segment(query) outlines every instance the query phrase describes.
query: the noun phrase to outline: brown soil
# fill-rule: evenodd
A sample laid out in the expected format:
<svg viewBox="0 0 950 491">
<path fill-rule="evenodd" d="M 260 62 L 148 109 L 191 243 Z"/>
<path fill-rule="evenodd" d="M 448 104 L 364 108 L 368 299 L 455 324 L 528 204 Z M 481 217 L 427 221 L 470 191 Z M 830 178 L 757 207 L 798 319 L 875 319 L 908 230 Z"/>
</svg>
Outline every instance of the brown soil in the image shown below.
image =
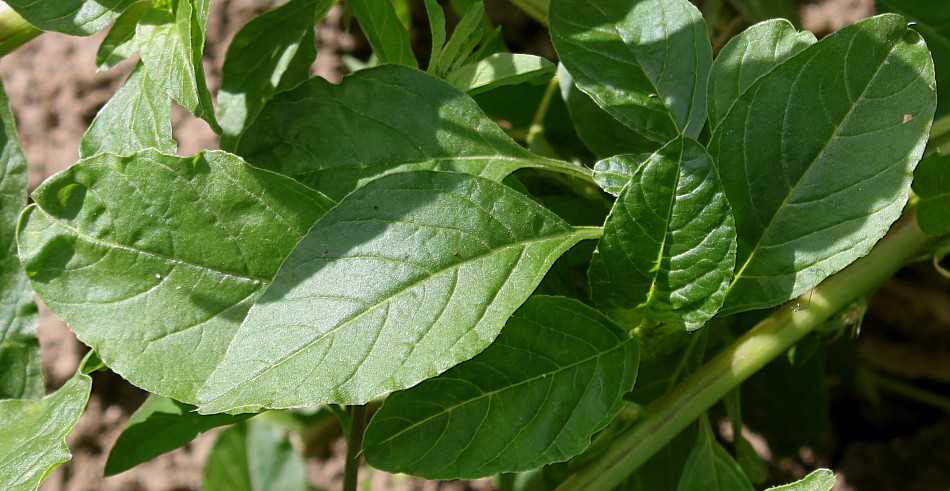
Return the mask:
<svg viewBox="0 0 950 491">
<path fill-rule="evenodd" d="M 882 393 L 878 404 L 846 394 L 832 401 L 836 412 L 835 427 L 843 420 L 851 430 L 834 432 L 826 446 L 774 464 L 773 471 L 799 477 L 815 466 L 832 466 L 840 475 L 838 489 L 881 490 L 946 490 L 950 485 L 950 416 L 893 394 Z M 133 65 L 130 60 L 107 72 L 96 72 L 93 59 L 103 33 L 87 38 L 77 38 L 51 33 L 41 36 L 0 61 L 0 73 L 12 101 L 21 138 L 31 168 L 30 188 L 77 160 L 78 141 L 96 113 L 121 84 Z M 864 362 L 880 372 L 947 393 L 950 386 L 950 282 L 918 267 L 913 275 L 890 280 L 873 299 L 871 312 L 858 340 L 857 351 Z M 126 420 L 147 395 L 113 374 L 97 373 L 89 406 L 68 441 L 75 458 L 54 471 L 41 490 L 187 490 L 199 488 L 203 461 L 217 432 L 211 431 L 184 447 L 111 478 L 101 477 L 105 459 Z M 260 0 L 218 0 L 212 4 L 204 62 L 212 92 L 216 91 L 226 45 L 239 27 L 271 4 Z M 54 390 L 73 373 L 85 349 L 56 316 L 41 308 L 40 337 L 48 389 Z M 826 33 L 873 13 L 872 0 L 831 0 L 802 4 L 803 21 L 808 29 Z M 319 55 L 313 74 L 338 81 L 342 72 L 340 53 L 352 50 L 358 42 L 341 30 L 341 10 L 336 6 L 318 31 Z M 551 56 L 550 44 L 539 28 L 504 2 L 495 2 L 504 9 L 497 20 L 504 20 L 508 43 L 515 42 L 518 50 Z M 178 107 L 174 113 L 175 133 L 182 156 L 216 146 L 216 138 L 205 123 Z M 396 477 L 377 471 L 372 474 L 372 489 L 491 489 L 490 481 L 439 483 Z M 332 444 L 330 455 L 309 459 L 311 484 L 331 489 L 338 488 L 342 474 L 342 439 Z"/>
</svg>

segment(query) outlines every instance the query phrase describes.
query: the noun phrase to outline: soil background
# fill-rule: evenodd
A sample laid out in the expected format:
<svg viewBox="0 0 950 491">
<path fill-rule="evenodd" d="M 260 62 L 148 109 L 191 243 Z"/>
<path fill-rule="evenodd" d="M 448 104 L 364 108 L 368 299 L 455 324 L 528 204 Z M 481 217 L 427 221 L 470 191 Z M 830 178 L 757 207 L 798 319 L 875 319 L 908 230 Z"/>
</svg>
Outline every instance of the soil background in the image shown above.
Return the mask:
<svg viewBox="0 0 950 491">
<path fill-rule="evenodd" d="M 839 475 L 837 490 L 950 490 L 950 417 L 946 412 L 892 393 L 880 392 L 875 401 L 856 397 L 848 391 L 837 392 L 831 385 L 832 428 L 819 446 L 802 450 L 799 456 L 771 461 L 771 475 L 779 481 L 801 477 L 815 467 L 830 467 Z M 22 143 L 30 166 L 30 188 L 76 161 L 79 140 L 97 112 L 122 83 L 135 64 L 131 59 L 106 72 L 97 72 L 93 60 L 105 31 L 84 39 L 48 32 L 0 60 L 0 73 L 12 103 Z M 950 397 L 950 280 L 938 276 L 929 265 L 920 265 L 903 272 L 880 288 L 858 336 L 854 336 L 855 350 L 864 363 L 882 373 Z M 89 405 L 68 441 L 74 459 L 54 470 L 41 490 L 190 490 L 200 488 L 202 463 L 218 432 L 210 431 L 185 446 L 116 476 L 103 479 L 102 472 L 108 452 L 132 412 L 144 401 L 146 394 L 110 372 L 97 372 Z M 224 54 L 232 36 L 246 21 L 274 5 L 265 0 L 217 0 L 212 2 L 204 64 L 212 94 L 217 90 Z M 39 334 L 48 390 L 55 390 L 71 375 L 86 349 L 60 320 L 41 307 Z M 343 31 L 342 11 L 337 5 L 318 28 L 318 60 L 312 73 L 337 82 L 344 72 L 341 54 L 366 50 L 366 42 Z M 504 1 L 488 1 L 488 10 L 494 21 L 504 24 L 505 40 L 514 51 L 554 57 L 545 30 Z M 800 4 L 804 28 L 824 34 L 874 13 L 872 0 L 828 0 Z M 190 155 L 202 149 L 216 148 L 216 137 L 207 125 L 177 106 L 172 117 L 180 155 Z M 344 442 L 339 438 L 307 461 L 312 485 L 329 489 L 340 488 Z M 374 471 L 371 480 L 371 489 L 493 489 L 491 481 L 428 482 Z"/>
</svg>

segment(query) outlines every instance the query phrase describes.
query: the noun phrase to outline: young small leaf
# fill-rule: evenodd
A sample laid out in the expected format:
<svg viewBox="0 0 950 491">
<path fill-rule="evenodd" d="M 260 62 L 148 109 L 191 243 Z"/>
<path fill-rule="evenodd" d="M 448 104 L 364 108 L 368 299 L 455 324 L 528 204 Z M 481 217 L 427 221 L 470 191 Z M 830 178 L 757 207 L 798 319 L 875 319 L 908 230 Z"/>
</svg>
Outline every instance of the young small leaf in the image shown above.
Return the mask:
<svg viewBox="0 0 950 491">
<path fill-rule="evenodd" d="M 685 466 L 677 491 L 753 491 L 753 487 L 737 464 L 728 453 L 716 440 L 707 416 L 701 418 L 699 436 Z"/>
<path fill-rule="evenodd" d="M 28 181 L 28 167 L 19 143 L 13 117 L 6 93 L 0 84 L 0 120 L 2 127 L 0 134 L 0 399 L 15 398 L 39 398 L 44 394 L 44 385 L 38 341 L 36 334 L 37 312 L 29 282 L 20 265 L 15 237 L 17 218 L 27 202 L 26 190 Z"/>
<path fill-rule="evenodd" d="M 258 418 L 237 424 L 221 432 L 205 463 L 201 489 L 208 491 L 306 491 L 310 489 L 308 485 L 304 457 L 290 442 L 286 434 L 278 428 Z"/>
<path fill-rule="evenodd" d="M 335 2 L 331 0 L 294 0 L 250 20 L 236 35 L 229 46 L 222 71 L 221 89 L 218 94 L 218 119 L 226 138 L 235 139 L 256 116 L 281 85 L 288 70 L 294 68 L 293 62 L 299 53 L 308 53 L 312 58 L 302 61 L 305 75 L 289 74 L 302 80 L 309 78 L 310 68 L 315 59 L 312 34 L 314 26 Z"/>
<path fill-rule="evenodd" d="M 396 65 L 384 65 L 350 74 L 338 85 L 314 78 L 272 98 L 238 142 L 237 152 L 252 164 L 287 175 L 336 199 L 371 180 L 392 172 L 422 169 L 464 172 L 500 181 L 512 171 L 524 167 L 550 168 L 587 178 L 588 172 L 579 166 L 540 157 L 527 151 L 508 137 L 467 95 L 438 78 L 415 69 Z"/>
<path fill-rule="evenodd" d="M 125 83 L 98 113 L 80 143 L 80 156 L 84 158 L 107 152 L 119 155 L 130 155 L 147 148 L 153 148 L 163 153 L 174 154 L 177 150 L 177 142 L 172 138 L 171 115 L 171 103 L 167 95 L 149 77 L 140 60 Z"/>
<path fill-rule="evenodd" d="M 703 147 L 689 138 L 678 138 L 662 148 L 641 165 L 618 198 L 604 226 L 604 233 L 591 264 L 590 277 L 593 300 L 607 313 L 634 326 L 644 320 L 650 323 L 668 323 L 692 330 L 700 327 L 715 314 L 721 305 L 735 265 L 735 225 L 711 159 Z"/>
<path fill-rule="evenodd" d="M 385 393 L 410 387 L 478 354 L 493 341 L 509 317 L 534 290 L 552 263 L 564 252 L 582 239 L 596 237 L 600 229 L 574 228 L 521 193 L 501 184 L 471 175 L 442 172 L 416 171 L 385 176 L 357 189 L 319 220 L 286 260 L 269 288 L 249 312 L 225 357 L 200 394 L 202 412 L 307 406 L 323 403 L 362 404 Z"/>
<path fill-rule="evenodd" d="M 429 63 L 426 71 L 437 76 L 439 71 L 441 55 L 446 39 L 446 23 L 444 11 L 436 0 L 426 0 L 424 1 L 432 38 Z"/>
<path fill-rule="evenodd" d="M 89 397 L 92 382 L 90 376 L 77 373 L 56 392 L 41 399 L 20 399 L 0 400 L 0 489 L 15 491 L 35 490 L 52 469 L 71 458 L 65 439 L 75 426 L 85 407 Z"/>
<path fill-rule="evenodd" d="M 118 17 L 134 0 L 62 0 L 48 1 L 26 0 L 9 0 L 4 2 L 12 8 L 29 23 L 44 31 L 54 31 L 77 36 L 87 36 L 99 31 Z"/>
<path fill-rule="evenodd" d="M 273 277 L 280 264 L 319 216 L 333 204 L 329 199 L 287 178 L 251 167 L 238 158 L 220 151 L 201 153 L 193 157 L 166 156 L 150 149 L 128 157 L 103 154 L 80 162 L 51 177 L 32 193 L 36 204 L 27 208 L 21 217 L 17 238 L 24 270 L 43 301 L 116 372 L 139 387 L 186 402 L 195 402 L 195 392 L 214 369 L 251 304 Z"/>
<path fill-rule="evenodd" d="M 889 14 L 867 19 L 837 31 L 772 68 L 739 94 L 713 131 L 709 149 L 718 164 L 723 186 L 734 212 L 739 240 L 736 275 L 728 293 L 722 313 L 770 307 L 799 295 L 869 251 L 899 215 L 909 192 L 911 173 L 924 148 L 935 105 L 933 66 L 925 45 L 900 16 Z M 756 58 L 748 58 L 739 68 L 760 63 Z M 764 63 L 774 64 L 774 58 L 766 55 Z"/>
<path fill-rule="evenodd" d="M 831 491 L 837 482 L 833 472 L 827 469 L 817 469 L 800 480 L 793 483 L 768 488 L 766 491 Z"/>
<path fill-rule="evenodd" d="M 383 64 L 391 63 L 416 67 L 417 62 L 411 48 L 408 32 L 399 19 L 391 1 L 367 0 L 347 0 L 347 7 L 359 21 L 362 30 L 373 49 L 373 52 Z"/>
<path fill-rule="evenodd" d="M 116 19 L 114 24 L 101 43 L 97 52 L 96 60 L 99 70 L 107 70 L 131 56 L 137 49 L 135 42 L 135 33 L 137 24 L 145 13 L 152 8 L 153 4 L 151 0 L 137 2 L 131 5 Z"/>
<path fill-rule="evenodd" d="M 206 84 L 201 60 L 205 39 L 205 28 L 210 0 L 169 0 L 170 6 L 157 5 L 144 13 L 136 28 L 135 42 L 150 79 L 165 90 L 168 95 L 190 110 L 195 116 L 205 119 L 216 132 L 221 132 L 215 119 L 211 96 Z"/>
<path fill-rule="evenodd" d="M 950 233 L 950 156 L 944 155 L 938 151 L 931 154 L 921 160 L 914 172 L 913 190 L 920 198 L 917 213 L 917 220 L 920 227 L 925 233 L 936 235 L 944 235 Z"/>
<path fill-rule="evenodd" d="M 484 5 L 482 1 L 475 1 L 470 5 L 453 31 L 440 56 L 439 74 L 447 74 L 463 65 L 469 57 L 472 51 L 479 43 L 485 33 L 483 27 L 485 16 Z"/>
<path fill-rule="evenodd" d="M 712 66 L 708 84 L 708 106 L 710 128 L 716 128 L 737 102 L 740 95 L 749 90 L 750 86 L 790 58 L 816 42 L 815 36 L 809 31 L 798 32 L 792 24 L 783 19 L 773 19 L 752 26 L 733 38 L 725 45 Z"/>
<path fill-rule="evenodd" d="M 579 88 L 588 94 L 605 110 L 618 120 L 646 138 L 663 144 L 682 134 L 695 138 L 699 135 L 706 118 L 706 82 L 712 60 L 712 52 L 705 23 L 699 11 L 686 0 L 639 0 L 632 2 L 602 2 L 595 0 L 552 0 L 550 9 L 551 37 L 558 54 Z"/>
<path fill-rule="evenodd" d="M 523 54 L 497 53 L 479 61 L 461 67 L 445 76 L 445 80 L 459 89 L 472 95 L 506 85 L 514 85 L 522 83 L 549 80 L 555 71 L 555 65 L 543 58 L 536 56 Z"/>
<path fill-rule="evenodd" d="M 252 416 L 252 414 L 232 415 L 201 415 L 193 411 L 195 407 L 159 395 L 151 394 L 129 419 L 110 452 L 104 470 L 106 476 L 118 474 L 152 458 L 185 445 L 199 435 L 213 428 L 240 422 Z"/>
<path fill-rule="evenodd" d="M 531 469 L 574 457 L 589 445 L 591 436 L 609 423 L 623 405 L 622 395 L 631 389 L 636 378 L 638 357 L 636 341 L 599 312 L 576 301 L 560 297 L 532 297 L 511 317 L 501 335 L 484 352 L 433 379 L 389 396 L 367 429 L 363 448 L 368 462 L 376 468 L 434 479 L 472 478 Z"/>
</svg>

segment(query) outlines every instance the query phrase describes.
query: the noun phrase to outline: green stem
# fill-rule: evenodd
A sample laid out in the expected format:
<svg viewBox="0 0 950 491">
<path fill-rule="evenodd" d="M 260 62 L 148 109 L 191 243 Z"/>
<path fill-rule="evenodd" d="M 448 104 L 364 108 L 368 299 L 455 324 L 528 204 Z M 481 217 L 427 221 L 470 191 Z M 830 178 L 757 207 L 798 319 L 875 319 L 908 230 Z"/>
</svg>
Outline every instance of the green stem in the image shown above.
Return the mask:
<svg viewBox="0 0 950 491">
<path fill-rule="evenodd" d="M 526 137 L 526 142 L 530 150 L 548 157 L 556 157 L 557 155 L 550 146 L 544 137 L 545 126 L 544 125 L 544 120 L 552 99 L 559 87 L 559 80 L 557 75 L 554 75 L 548 85 L 536 111 Z"/>
<path fill-rule="evenodd" d="M 746 379 L 789 348 L 809 332 L 823 323 L 832 315 L 888 278 L 906 263 L 913 260 L 937 238 L 922 233 L 916 225 L 916 214 L 912 211 L 904 216 L 868 255 L 828 279 L 810 293 L 811 298 L 806 309 L 794 310 L 788 305 L 798 305 L 794 300 L 765 319 L 677 386 L 669 393 L 647 406 L 643 417 L 631 428 L 618 436 L 603 453 L 561 485 L 557 490 L 612 490 L 705 411 Z"/>
<path fill-rule="evenodd" d="M 870 374 L 872 382 L 879 388 L 918 402 L 930 405 L 948 412 L 950 412 L 950 398 L 935 393 L 898 380 L 876 374 Z"/>
<path fill-rule="evenodd" d="M 367 411 L 366 405 L 348 406 L 350 418 L 350 424 L 347 445 L 343 490 L 346 491 L 356 491 L 358 486 L 358 475 L 361 459 L 361 449 Z"/>
<path fill-rule="evenodd" d="M 18 14 L 4 2 L 0 1 L 0 56 L 5 55 L 22 45 L 36 37 L 43 32 L 29 24 Z"/>
</svg>

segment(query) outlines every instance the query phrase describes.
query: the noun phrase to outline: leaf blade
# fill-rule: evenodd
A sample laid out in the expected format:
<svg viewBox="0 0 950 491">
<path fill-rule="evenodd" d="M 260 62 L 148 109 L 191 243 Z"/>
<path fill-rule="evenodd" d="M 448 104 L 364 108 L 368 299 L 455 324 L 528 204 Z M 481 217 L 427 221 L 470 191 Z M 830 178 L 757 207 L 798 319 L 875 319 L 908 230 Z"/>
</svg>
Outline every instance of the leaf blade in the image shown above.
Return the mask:
<svg viewBox="0 0 950 491">
<path fill-rule="evenodd" d="M 34 0 L 11 0 L 6 3 L 31 24 L 44 31 L 54 31 L 77 36 L 88 36 L 102 29 L 118 17 L 134 0 L 63 0 L 52 2 L 38 2 Z"/>
<path fill-rule="evenodd" d="M 359 21 L 362 29 L 380 62 L 384 64 L 390 63 L 416 67 L 418 66 L 409 41 L 409 33 L 400 21 L 391 2 L 381 2 L 369 0 L 348 0 L 347 7 Z"/>
<path fill-rule="evenodd" d="M 534 468 L 573 457 L 589 445 L 591 436 L 609 423 L 623 405 L 621 396 L 632 388 L 636 375 L 638 352 L 635 341 L 605 317 L 581 303 L 561 297 L 532 297 L 515 313 L 496 342 L 478 356 L 411 389 L 391 395 L 369 425 L 364 442 L 364 453 L 373 467 L 434 479 L 471 478 Z M 582 415 L 575 412 L 576 406 L 585 408 Z M 500 424 L 484 429 L 493 421 Z"/>
<path fill-rule="evenodd" d="M 186 402 L 194 401 L 194 392 L 214 367 L 254 299 L 270 280 L 284 257 L 332 201 L 289 179 L 254 168 L 225 152 L 206 152 L 191 158 L 163 155 L 150 149 L 128 157 L 103 154 L 80 162 L 50 178 L 32 194 L 36 203 L 25 211 L 20 220 L 18 239 L 23 265 L 37 293 L 55 314 L 63 318 L 82 341 L 93 347 L 108 366 L 141 388 Z"/>
<path fill-rule="evenodd" d="M 277 428 L 257 418 L 236 425 L 221 432 L 207 459 L 202 478 L 202 489 L 210 491 L 263 491 L 272 490 L 305 491 L 310 489 L 307 482 L 305 464 L 303 456 L 290 442 L 286 435 Z"/>
<path fill-rule="evenodd" d="M 922 152 L 935 104 L 932 64 L 920 37 L 908 29 L 901 18 L 888 13 L 849 26 L 804 49 L 755 82 L 713 132 L 709 148 L 719 166 L 724 188 L 734 211 L 739 239 L 736 276 L 730 288 L 722 313 L 730 313 L 773 306 L 797 296 L 867 252 L 898 216 L 907 198 L 911 171 Z M 793 99 L 794 104 L 776 103 Z"/>
<path fill-rule="evenodd" d="M 712 61 L 712 50 L 701 13 L 687 1 L 641 0 L 631 3 L 606 4 L 590 0 L 553 0 L 550 10 L 551 36 L 562 62 L 571 73 L 578 87 L 587 93 L 605 110 L 619 121 L 651 140 L 664 144 L 681 134 L 696 138 L 705 123 L 706 80 Z"/>
<path fill-rule="evenodd" d="M 387 392 L 411 386 L 477 354 L 492 342 L 506 320 L 528 296 L 557 257 L 580 240 L 596 235 L 600 229 L 574 228 L 518 192 L 491 181 L 463 174 L 423 171 L 387 175 L 353 192 L 316 224 L 287 259 L 273 283 L 248 314 L 225 359 L 202 390 L 200 411 L 210 413 L 263 407 L 280 408 L 311 405 L 324 402 L 360 404 Z M 276 346 L 266 340 L 276 337 L 293 341 Z M 455 210 L 451 217 L 440 211 L 445 209 Z"/>
</svg>

